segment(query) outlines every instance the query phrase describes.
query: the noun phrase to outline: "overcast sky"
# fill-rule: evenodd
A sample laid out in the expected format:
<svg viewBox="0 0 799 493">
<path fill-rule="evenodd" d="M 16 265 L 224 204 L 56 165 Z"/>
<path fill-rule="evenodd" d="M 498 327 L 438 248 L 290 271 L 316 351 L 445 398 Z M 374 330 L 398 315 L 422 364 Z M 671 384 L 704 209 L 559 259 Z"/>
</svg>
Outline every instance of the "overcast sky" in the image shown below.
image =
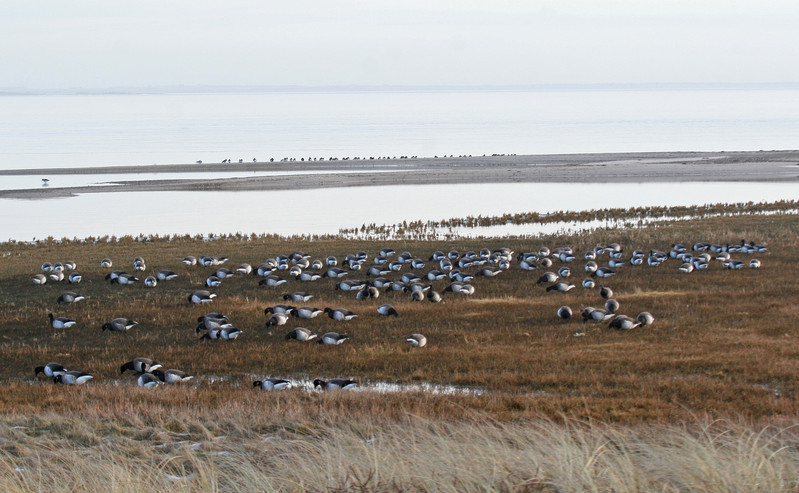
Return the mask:
<svg viewBox="0 0 799 493">
<path fill-rule="evenodd" d="M 3 2 L 0 26 L 0 88 L 55 89 L 177 85 L 316 86 L 345 85 L 519 85 L 570 83 L 799 82 L 798 50 L 799 1 L 633 0 L 604 1 L 424 0 L 291 0 L 278 2 L 257 0 L 148 0 L 128 1 L 48 0 Z"/>
</svg>

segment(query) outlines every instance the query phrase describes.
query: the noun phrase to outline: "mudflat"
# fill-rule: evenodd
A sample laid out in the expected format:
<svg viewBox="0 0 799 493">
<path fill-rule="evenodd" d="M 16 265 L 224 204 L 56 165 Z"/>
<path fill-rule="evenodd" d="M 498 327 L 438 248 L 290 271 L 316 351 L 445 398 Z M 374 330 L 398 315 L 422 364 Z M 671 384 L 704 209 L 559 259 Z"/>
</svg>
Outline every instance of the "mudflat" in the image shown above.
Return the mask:
<svg viewBox="0 0 799 493">
<path fill-rule="evenodd" d="M 586 154 L 473 156 L 397 159 L 353 159 L 345 160 L 187 164 L 0 170 L 0 177 L 12 175 L 50 175 L 164 173 L 192 173 L 192 178 L 178 179 L 123 181 L 105 187 L 46 187 L 18 190 L 0 190 L 0 198 L 48 198 L 88 193 L 138 191 L 211 191 L 277 190 L 415 184 L 517 183 L 611 183 L 714 181 L 723 182 L 778 182 L 799 180 L 799 150 L 775 151 L 614 153 Z M 213 172 L 282 172 L 279 176 L 259 175 L 230 178 L 213 178 Z M 209 172 L 209 179 L 196 178 L 196 172 Z"/>
</svg>

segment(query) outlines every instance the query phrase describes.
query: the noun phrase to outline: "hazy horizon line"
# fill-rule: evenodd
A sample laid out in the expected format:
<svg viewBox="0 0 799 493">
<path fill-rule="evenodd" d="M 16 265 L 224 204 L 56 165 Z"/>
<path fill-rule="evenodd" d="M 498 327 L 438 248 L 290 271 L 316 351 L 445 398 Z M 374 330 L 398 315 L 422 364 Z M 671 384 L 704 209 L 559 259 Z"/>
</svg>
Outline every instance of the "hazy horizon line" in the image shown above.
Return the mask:
<svg viewBox="0 0 799 493">
<path fill-rule="evenodd" d="M 233 93 L 246 94 L 269 93 L 319 93 L 418 92 L 489 92 L 560 91 L 613 91 L 636 90 L 722 90 L 762 89 L 783 90 L 799 89 L 799 80 L 790 82 L 671 82 L 623 83 L 564 83 L 469 85 L 292 85 L 255 85 L 173 84 L 138 86 L 115 86 L 95 88 L 44 88 L 0 87 L 0 96 L 49 95 L 146 95 L 169 94 L 216 94 Z"/>
</svg>

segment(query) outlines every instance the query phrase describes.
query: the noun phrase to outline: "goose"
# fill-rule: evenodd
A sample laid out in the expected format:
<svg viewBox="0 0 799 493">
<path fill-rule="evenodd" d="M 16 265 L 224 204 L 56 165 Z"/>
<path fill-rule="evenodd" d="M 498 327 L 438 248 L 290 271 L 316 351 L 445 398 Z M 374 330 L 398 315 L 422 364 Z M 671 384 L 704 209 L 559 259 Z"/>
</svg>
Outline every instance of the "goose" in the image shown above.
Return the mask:
<svg viewBox="0 0 799 493">
<path fill-rule="evenodd" d="M 138 278 L 126 273 L 120 273 L 116 277 L 111 279 L 111 283 L 113 284 L 115 283 L 121 285 L 129 285 L 139 281 L 139 278 Z"/>
<path fill-rule="evenodd" d="M 172 384 L 186 382 L 194 378 L 194 376 L 190 375 L 183 371 L 175 369 L 169 369 L 163 372 L 159 369 L 155 369 L 157 370 L 152 371 L 152 375 L 159 379 L 162 382 Z"/>
<path fill-rule="evenodd" d="M 588 250 L 584 255 L 584 259 L 587 261 L 594 261 L 597 257 L 597 252 L 594 250 Z"/>
<path fill-rule="evenodd" d="M 762 265 L 761 264 L 760 260 L 756 259 L 751 259 L 749 265 L 750 268 L 758 268 Z"/>
<path fill-rule="evenodd" d="M 549 272 L 546 272 L 538 278 L 537 283 L 537 284 L 548 283 L 553 283 L 557 281 L 559 276 L 556 273 L 547 271 Z"/>
<path fill-rule="evenodd" d="M 420 270 L 424 268 L 425 266 L 425 262 L 421 259 L 417 258 L 412 260 L 411 261 L 411 268 L 415 270 Z"/>
<path fill-rule="evenodd" d="M 692 263 L 688 263 L 686 262 L 681 265 L 678 269 L 679 272 L 684 273 L 692 273 L 695 268 L 695 267 Z"/>
<path fill-rule="evenodd" d="M 243 275 L 247 275 L 251 274 L 253 269 L 251 265 L 247 263 L 243 263 L 237 267 L 235 271 L 237 273 Z"/>
<path fill-rule="evenodd" d="M 268 326 L 273 326 L 271 325 L 280 326 L 285 325 L 289 318 L 289 313 L 273 313 L 267 321 L 266 324 Z"/>
<path fill-rule="evenodd" d="M 384 304 L 378 307 L 376 311 L 380 314 L 384 316 L 392 316 L 397 317 L 399 316 L 397 311 L 392 305 L 388 304 Z"/>
<path fill-rule="evenodd" d="M 626 265 L 625 262 L 619 259 L 610 259 L 608 262 L 608 266 L 611 268 L 617 268 L 622 267 Z"/>
<path fill-rule="evenodd" d="M 64 271 L 65 268 L 63 264 L 59 262 L 57 262 L 52 265 L 52 271 L 56 272 L 63 271 Z"/>
<path fill-rule="evenodd" d="M 287 314 L 296 307 L 288 305 L 282 304 L 278 304 L 264 309 L 264 314 L 274 314 L 278 313 Z"/>
<path fill-rule="evenodd" d="M 608 320 L 614 317 L 615 315 L 607 312 L 607 310 L 598 308 L 590 307 L 586 307 L 581 310 L 584 322 L 589 320 L 594 321 L 603 321 Z"/>
<path fill-rule="evenodd" d="M 402 275 L 400 279 L 404 283 L 408 284 L 421 281 L 422 279 L 418 276 L 412 273 L 407 273 Z"/>
<path fill-rule="evenodd" d="M 345 276 L 349 273 L 348 272 L 342 269 L 335 267 L 330 267 L 326 272 L 326 276 L 330 278 L 340 278 Z"/>
<path fill-rule="evenodd" d="M 37 285 L 42 285 L 46 284 L 47 280 L 47 277 L 43 274 L 35 274 L 32 279 L 33 283 Z"/>
<path fill-rule="evenodd" d="M 313 381 L 314 389 L 320 389 L 326 391 L 339 390 L 343 390 L 352 388 L 358 385 L 356 381 L 347 379 L 339 378 L 335 378 L 328 381 L 325 381 L 320 379 L 316 379 Z"/>
<path fill-rule="evenodd" d="M 125 331 L 130 329 L 134 327 L 140 323 L 133 320 L 125 318 L 116 318 L 111 321 L 103 325 L 102 328 L 103 331 L 107 330 L 116 331 Z"/>
<path fill-rule="evenodd" d="M 80 273 L 76 272 L 71 272 L 68 277 L 69 284 L 70 283 L 75 284 L 80 283 L 82 279 L 82 275 Z"/>
<path fill-rule="evenodd" d="M 553 264 L 552 260 L 549 258 L 541 258 L 539 262 L 543 268 L 550 268 Z"/>
<path fill-rule="evenodd" d="M 329 345 L 337 345 L 341 344 L 349 338 L 349 336 L 345 334 L 340 334 L 336 332 L 326 332 L 317 342 L 318 344 Z"/>
<path fill-rule="evenodd" d="M 640 313 L 639 314 L 636 319 L 643 326 L 651 325 L 654 321 L 654 318 L 651 313 L 645 311 Z"/>
<path fill-rule="evenodd" d="M 314 296 L 308 293 L 302 292 L 294 292 L 296 293 L 284 294 L 283 299 L 287 301 L 300 302 L 308 302 Z"/>
<path fill-rule="evenodd" d="M 326 265 L 331 266 L 336 266 L 338 262 L 335 256 L 327 256 L 325 260 Z"/>
<path fill-rule="evenodd" d="M 609 329 L 612 328 L 623 330 L 630 330 L 641 325 L 641 323 L 625 315 L 619 315 L 610 322 L 608 326 Z"/>
<path fill-rule="evenodd" d="M 350 320 L 358 316 L 358 315 L 351 311 L 343 308 L 338 308 L 334 309 L 327 307 L 323 310 L 331 319 L 339 321 L 346 320 Z"/>
<path fill-rule="evenodd" d="M 317 334 L 312 333 L 309 329 L 302 327 L 298 327 L 286 334 L 285 339 L 288 340 L 293 339 L 302 342 L 306 342 L 311 340 L 317 337 Z"/>
<path fill-rule="evenodd" d="M 468 284 L 462 282 L 454 281 L 448 287 L 443 290 L 446 292 L 450 292 L 462 294 L 466 295 L 470 295 L 474 294 L 475 290 L 474 285 Z"/>
<path fill-rule="evenodd" d="M 187 256 L 182 259 L 182 263 L 188 266 L 193 266 L 197 265 L 197 258 L 193 256 Z"/>
<path fill-rule="evenodd" d="M 335 287 L 336 290 L 349 291 L 359 290 L 363 288 L 366 284 L 366 283 L 362 281 L 350 280 L 345 280 L 336 284 Z"/>
<path fill-rule="evenodd" d="M 431 270 L 426 274 L 426 278 L 431 281 L 440 280 L 448 276 L 447 275 L 447 274 L 439 270 Z"/>
<path fill-rule="evenodd" d="M 569 262 L 574 261 L 576 257 L 571 253 L 567 252 L 564 252 L 560 253 L 559 258 L 562 262 Z"/>
<path fill-rule="evenodd" d="M 322 276 L 318 274 L 306 272 L 302 272 L 297 278 L 299 281 L 306 282 L 310 282 L 319 280 Z"/>
<path fill-rule="evenodd" d="M 605 309 L 610 313 L 616 313 L 619 308 L 620 304 L 617 300 L 610 298 L 612 299 L 608 299 L 605 303 Z"/>
<path fill-rule="evenodd" d="M 220 339 L 226 341 L 231 341 L 235 339 L 244 332 L 243 331 L 231 325 L 229 326 L 225 326 L 219 329 L 211 329 L 199 339 L 219 340 Z"/>
<path fill-rule="evenodd" d="M 418 291 L 424 293 L 428 292 L 431 288 L 431 285 L 425 285 L 419 282 L 415 282 L 405 285 L 403 290 L 407 292 L 413 292 Z"/>
<path fill-rule="evenodd" d="M 591 273 L 596 272 L 597 268 L 598 270 L 598 265 L 595 261 L 591 260 L 586 263 L 584 267 L 585 271 Z"/>
<path fill-rule="evenodd" d="M 259 276 L 265 277 L 273 274 L 277 268 L 276 263 L 274 266 L 270 263 L 261 264 L 256 268 L 255 273 Z"/>
<path fill-rule="evenodd" d="M 379 255 L 385 257 L 389 257 L 395 255 L 396 253 L 394 249 L 387 247 L 380 249 Z"/>
<path fill-rule="evenodd" d="M 557 316 L 562 319 L 566 320 L 571 319 L 573 314 L 571 308 L 568 306 L 561 306 L 557 311 Z"/>
<path fill-rule="evenodd" d="M 215 273 L 216 276 L 221 279 L 225 279 L 230 278 L 235 276 L 235 272 L 223 267 L 216 270 Z"/>
<path fill-rule="evenodd" d="M 560 281 L 553 284 L 546 288 L 547 292 L 551 291 L 556 290 L 560 292 L 566 292 L 574 288 L 576 285 L 562 281 Z"/>
<path fill-rule="evenodd" d="M 146 264 L 143 262 L 137 262 L 139 263 L 134 263 L 134 270 L 137 271 L 142 271 L 146 270 Z"/>
<path fill-rule="evenodd" d="M 232 324 L 229 323 L 227 318 L 200 317 L 198 320 L 199 322 L 196 328 L 195 332 L 198 333 L 203 330 L 216 330 L 233 327 Z"/>
<path fill-rule="evenodd" d="M 744 262 L 738 260 L 732 259 L 733 260 L 724 261 L 723 263 L 723 267 L 727 269 L 737 270 L 738 269 L 742 268 L 744 266 Z"/>
<path fill-rule="evenodd" d="M 524 270 L 531 271 L 531 270 L 535 270 L 539 268 L 533 261 L 522 260 L 519 262 L 519 266 Z"/>
<path fill-rule="evenodd" d="M 570 277 L 571 273 L 571 270 L 567 267 L 563 266 L 565 267 L 561 267 L 558 271 L 558 275 L 561 277 Z"/>
<path fill-rule="evenodd" d="M 388 269 L 395 272 L 400 271 L 404 265 L 404 262 L 397 260 L 398 261 L 393 261 L 389 263 L 388 264 Z"/>
<path fill-rule="evenodd" d="M 53 314 L 49 312 L 48 317 L 53 328 L 58 329 L 65 329 L 70 327 L 76 324 L 77 322 L 73 320 L 64 317 L 60 317 L 54 318 Z"/>
<path fill-rule="evenodd" d="M 604 299 L 608 299 L 612 297 L 614 293 L 613 293 L 612 289 L 608 287 L 603 285 L 599 285 L 599 291 L 600 297 Z"/>
<path fill-rule="evenodd" d="M 494 277 L 502 273 L 502 270 L 494 270 L 487 268 L 483 268 L 476 273 L 477 276 L 492 277 Z"/>
<path fill-rule="evenodd" d="M 291 387 L 291 383 L 287 380 L 272 378 L 261 381 L 253 381 L 253 387 L 257 387 L 265 391 L 271 391 L 276 390 L 287 389 Z"/>
<path fill-rule="evenodd" d="M 311 262 L 310 267 L 313 270 L 319 271 L 319 270 L 323 269 L 324 265 L 322 261 L 323 260 L 316 259 Z"/>
<path fill-rule="evenodd" d="M 150 373 L 144 373 L 138 377 L 137 382 L 138 386 L 148 388 L 152 388 L 161 384 L 162 383 L 157 377 Z"/>
<path fill-rule="evenodd" d="M 163 281 L 168 280 L 172 280 L 178 278 L 179 276 L 178 274 L 172 271 L 168 270 L 162 270 L 158 272 L 156 276 L 158 280 Z"/>
<path fill-rule="evenodd" d="M 148 276 L 144 279 L 144 283 L 146 287 L 152 288 L 157 286 L 158 282 L 157 278 L 154 276 Z"/>
<path fill-rule="evenodd" d="M 412 347 L 423 347 L 427 345 L 427 340 L 425 336 L 421 334 L 416 333 L 412 334 L 405 339 Z"/>
<path fill-rule="evenodd" d="M 433 261 L 439 261 L 445 258 L 446 257 L 444 253 L 442 251 L 438 250 L 434 252 L 433 252 L 428 260 Z"/>
<path fill-rule="evenodd" d="M 379 288 L 388 288 L 391 283 L 392 282 L 383 277 L 379 277 L 374 279 L 371 281 L 372 286 Z"/>
<path fill-rule="evenodd" d="M 617 273 L 608 267 L 599 267 L 596 271 L 591 274 L 594 276 L 605 278 L 610 277 L 616 274 Z"/>
<path fill-rule="evenodd" d="M 593 279 L 591 278 L 587 278 L 582 281 L 582 286 L 587 289 L 592 289 L 595 287 L 595 283 Z"/>
<path fill-rule="evenodd" d="M 441 270 L 446 271 L 450 271 L 453 269 L 453 265 L 451 261 L 445 258 L 439 261 L 439 266 Z"/>
<path fill-rule="evenodd" d="M 293 277 L 297 277 L 301 275 L 303 273 L 302 268 L 296 265 L 293 265 L 289 270 L 289 275 Z"/>
<path fill-rule="evenodd" d="M 630 264 L 634 266 L 638 266 L 643 264 L 643 257 L 639 257 L 633 256 L 630 260 Z"/>
<path fill-rule="evenodd" d="M 419 302 L 424 300 L 425 296 L 423 291 L 412 291 L 411 294 L 411 300 L 414 301 L 419 301 Z"/>
<path fill-rule="evenodd" d="M 67 369 L 62 365 L 58 363 L 51 362 L 43 366 L 36 367 L 34 371 L 36 377 L 39 373 L 43 373 L 47 377 L 53 377 L 61 374 L 66 373 Z"/>
<path fill-rule="evenodd" d="M 356 295 L 356 300 L 364 300 L 372 298 L 375 299 L 379 298 L 380 292 L 377 287 L 372 286 L 368 286 L 363 289 L 359 290 Z"/>
<path fill-rule="evenodd" d="M 188 301 L 193 304 L 202 304 L 211 302 L 215 299 L 217 295 L 206 290 L 199 290 L 196 291 L 188 297 Z"/>
<path fill-rule="evenodd" d="M 427 292 L 426 296 L 429 302 L 436 303 L 442 302 L 443 299 L 440 293 L 431 289 Z"/>
<path fill-rule="evenodd" d="M 111 260 L 109 258 L 105 258 L 101 260 L 100 265 L 101 268 L 111 268 L 113 264 Z"/>
<path fill-rule="evenodd" d="M 41 270 L 46 273 L 47 273 L 53 270 L 53 266 L 52 263 L 48 262 L 46 262 L 41 265 Z"/>
<path fill-rule="evenodd" d="M 94 377 L 86 372 L 78 371 L 68 371 L 55 375 L 53 378 L 54 383 L 60 383 L 68 385 L 79 385 L 84 384 Z"/>
<path fill-rule="evenodd" d="M 197 322 L 202 322 L 207 319 L 221 320 L 226 321 L 228 320 L 228 317 L 220 313 L 216 312 L 212 312 L 205 315 L 201 316 L 197 318 Z"/>
<path fill-rule="evenodd" d="M 162 368 L 162 365 L 149 358 L 138 357 L 124 364 L 120 368 L 120 374 L 124 374 L 125 371 L 130 370 L 140 373 L 148 373 L 154 370 Z"/>
<path fill-rule="evenodd" d="M 267 275 L 264 279 L 260 280 L 258 284 L 263 285 L 270 287 L 274 287 L 278 286 L 287 282 L 287 280 L 281 278 L 274 274 L 270 274 L 272 275 Z"/>
<path fill-rule="evenodd" d="M 398 255 L 397 260 L 407 264 L 407 263 L 411 263 L 413 261 L 414 257 L 410 252 L 406 251 L 405 251 Z"/>
<path fill-rule="evenodd" d="M 53 273 L 49 274 L 50 279 L 56 282 L 60 282 L 61 280 L 62 282 L 65 277 L 63 271 L 53 271 Z"/>
<path fill-rule="evenodd" d="M 323 312 L 323 310 L 307 306 L 303 306 L 305 307 L 295 308 L 289 312 L 289 313 L 295 317 L 303 319 L 310 319 L 314 318 Z"/>
</svg>

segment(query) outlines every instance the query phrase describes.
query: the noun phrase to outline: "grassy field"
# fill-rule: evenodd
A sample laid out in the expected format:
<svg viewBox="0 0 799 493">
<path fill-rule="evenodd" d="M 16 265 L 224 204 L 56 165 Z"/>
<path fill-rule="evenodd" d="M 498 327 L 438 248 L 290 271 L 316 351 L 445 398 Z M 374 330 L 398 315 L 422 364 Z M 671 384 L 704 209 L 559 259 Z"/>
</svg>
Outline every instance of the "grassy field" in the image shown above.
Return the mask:
<svg viewBox="0 0 799 493">
<path fill-rule="evenodd" d="M 516 239 L 369 242 L 322 239 L 231 238 L 206 242 L 188 239 L 150 241 L 5 243 L 0 261 L 0 379 L 6 387 L 0 395 L 0 486 L 5 491 L 43 490 L 65 483 L 70 490 L 302 490 L 551 490 L 790 490 L 797 487 L 797 433 L 791 426 L 799 408 L 796 373 L 799 359 L 799 285 L 794 278 L 799 226 L 796 215 L 743 215 L 666 223 L 646 229 L 601 231 L 575 236 Z M 354 292 L 334 291 L 335 279 L 303 282 L 292 279 L 277 288 L 258 286 L 259 276 L 236 276 L 209 290 L 219 295 L 212 304 L 192 307 L 185 299 L 217 268 L 182 265 L 184 255 L 225 255 L 227 269 L 300 250 L 316 258 L 366 251 L 370 261 L 383 246 L 427 260 L 433 251 L 510 248 L 519 254 L 542 247 L 572 246 L 578 258 L 569 264 L 575 288 L 567 293 L 549 292 L 536 281 L 544 270 L 524 271 L 516 263 L 497 277 L 475 277 L 473 296 L 444 293 L 444 303 L 412 302 L 408 293 L 382 292 L 377 300 L 356 301 Z M 767 245 L 760 269 L 726 270 L 715 260 L 706 271 L 682 274 L 674 258 L 657 267 L 625 265 L 612 279 L 596 280 L 611 287 L 624 315 L 652 312 L 655 324 L 627 331 L 608 330 L 607 323 L 581 322 L 579 309 L 604 304 L 596 289 L 582 288 L 584 251 L 616 241 L 627 251 L 670 250 L 672 243 L 739 243 L 743 239 Z M 341 377 L 357 379 L 365 389 L 383 382 L 456 386 L 456 393 L 350 391 L 324 394 L 298 388 L 270 393 L 253 389 L 252 382 L 267 376 L 301 381 Z M 360 316 L 341 323 L 324 316 L 267 328 L 263 308 L 283 302 L 283 293 L 310 292 L 315 298 L 296 306 L 346 307 Z M 120 374 L 120 365 L 140 355 L 196 376 L 190 383 L 139 389 L 134 373 Z M 180 275 L 155 287 L 110 285 L 99 260 L 111 257 L 115 268 L 133 273 L 133 257 L 143 256 L 148 266 L 139 278 L 166 268 Z M 211 311 L 223 312 L 244 333 L 234 341 L 201 341 L 195 330 L 197 317 Z M 31 280 L 43 262 L 75 261 L 84 280 L 78 285 L 52 282 L 37 287 Z M 33 368 L 52 361 L 96 376 L 87 386 L 68 387 L 33 375 Z M 284 340 L 286 332 L 297 326 L 346 333 L 352 338 L 338 347 Z M 133 318 L 141 324 L 123 333 L 101 331 L 102 325 L 115 317 Z M 78 324 L 64 331 L 50 328 L 47 313 L 76 319 Z M 411 349 L 403 339 L 416 331 L 427 336 L 428 347 Z M 71 305 L 55 303 L 63 291 L 76 291 L 87 299 Z M 375 312 L 380 304 L 392 303 L 401 316 L 384 318 Z M 567 322 L 555 317 L 559 306 L 570 305 L 577 317 Z M 343 279 L 369 279 L 364 270 L 351 272 Z M 434 281 L 432 288 L 442 292 L 448 281 Z M 747 263 L 753 255 L 733 253 Z M 409 268 L 385 277 L 397 279 Z M 429 261 L 419 276 L 436 266 Z"/>
</svg>

